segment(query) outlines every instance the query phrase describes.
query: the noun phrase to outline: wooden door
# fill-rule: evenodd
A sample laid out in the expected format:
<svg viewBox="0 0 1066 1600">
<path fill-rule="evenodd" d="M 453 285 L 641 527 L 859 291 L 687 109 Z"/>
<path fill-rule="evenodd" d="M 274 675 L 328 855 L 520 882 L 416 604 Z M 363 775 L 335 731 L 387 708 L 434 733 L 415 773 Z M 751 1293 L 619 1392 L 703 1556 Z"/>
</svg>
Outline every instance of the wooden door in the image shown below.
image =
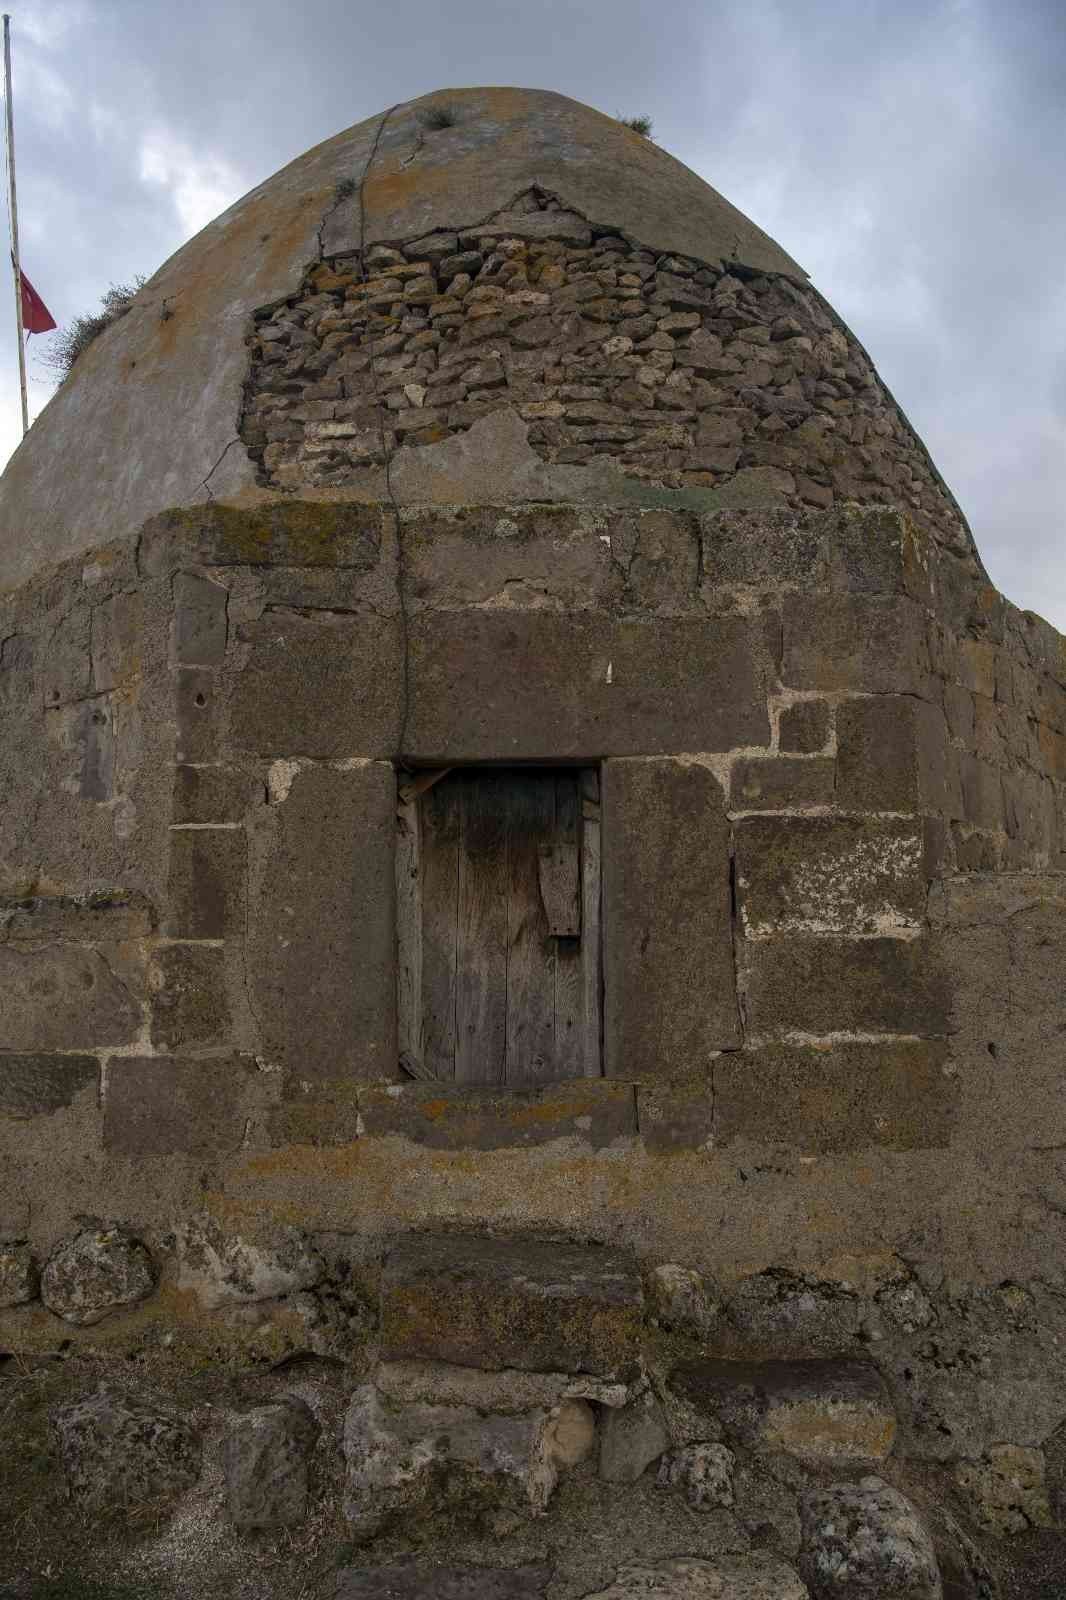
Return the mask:
<svg viewBox="0 0 1066 1600">
<path fill-rule="evenodd" d="M 401 1063 L 412 1076 L 522 1088 L 601 1072 L 600 979 L 600 871 L 598 778 L 596 772 L 576 769 L 470 769 L 454 769 L 400 806 L 398 855 Z"/>
</svg>

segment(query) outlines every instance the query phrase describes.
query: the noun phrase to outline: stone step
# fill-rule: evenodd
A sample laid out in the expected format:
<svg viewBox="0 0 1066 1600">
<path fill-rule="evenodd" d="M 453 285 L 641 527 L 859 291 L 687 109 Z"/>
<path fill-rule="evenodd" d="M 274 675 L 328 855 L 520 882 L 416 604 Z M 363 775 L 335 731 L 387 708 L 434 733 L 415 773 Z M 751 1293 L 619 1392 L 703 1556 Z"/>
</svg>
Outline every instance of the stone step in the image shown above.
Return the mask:
<svg viewBox="0 0 1066 1600">
<path fill-rule="evenodd" d="M 694 1417 L 707 1417 L 733 1441 L 757 1450 L 781 1450 L 812 1463 L 838 1464 L 882 1461 L 892 1449 L 898 1423 L 884 1380 L 871 1364 L 844 1357 L 826 1359 L 745 1361 L 709 1358 L 680 1364 L 669 1377 L 669 1391 Z"/>
<path fill-rule="evenodd" d="M 641 1350 L 643 1303 L 641 1276 L 635 1259 L 624 1250 L 569 1241 L 474 1234 L 411 1235 L 396 1244 L 385 1262 L 382 1290 L 382 1360 L 431 1360 L 496 1371 L 508 1368 L 531 1372 L 583 1373 L 625 1382 L 636 1374 Z"/>
</svg>

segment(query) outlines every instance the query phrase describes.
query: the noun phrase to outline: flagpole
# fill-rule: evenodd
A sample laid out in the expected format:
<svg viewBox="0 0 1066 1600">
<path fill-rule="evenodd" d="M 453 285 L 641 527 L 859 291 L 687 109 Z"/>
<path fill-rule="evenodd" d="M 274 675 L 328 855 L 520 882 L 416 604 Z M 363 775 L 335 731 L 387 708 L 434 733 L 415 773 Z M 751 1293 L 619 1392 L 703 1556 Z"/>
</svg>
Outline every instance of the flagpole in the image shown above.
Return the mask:
<svg viewBox="0 0 1066 1600">
<path fill-rule="evenodd" d="M 29 425 L 22 303 L 22 295 L 17 210 L 13 115 L 11 83 L 10 15 L 4 13 L 3 20 L 7 157 L 9 183 L 9 203 L 11 234 L 11 249 L 15 296 L 17 337 L 23 435 L 27 433 Z"/>
</svg>

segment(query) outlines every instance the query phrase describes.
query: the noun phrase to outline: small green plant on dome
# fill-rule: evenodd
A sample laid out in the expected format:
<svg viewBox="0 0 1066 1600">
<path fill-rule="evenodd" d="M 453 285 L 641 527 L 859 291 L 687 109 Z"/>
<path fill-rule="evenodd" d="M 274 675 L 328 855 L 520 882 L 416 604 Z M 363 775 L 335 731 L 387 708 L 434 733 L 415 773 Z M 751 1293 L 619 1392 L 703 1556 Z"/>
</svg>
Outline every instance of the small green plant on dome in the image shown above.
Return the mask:
<svg viewBox="0 0 1066 1600">
<path fill-rule="evenodd" d="M 649 116 L 643 115 L 628 117 L 618 117 L 621 124 L 643 137 L 651 139 L 652 135 L 653 121 Z"/>
<path fill-rule="evenodd" d="M 128 313 L 137 294 L 146 281 L 144 275 L 137 275 L 131 282 L 124 284 L 112 284 L 101 298 L 101 311 L 75 317 L 71 323 L 57 332 L 42 356 L 44 364 L 60 374 L 60 382 L 67 377 L 78 359 L 105 329 Z"/>
<path fill-rule="evenodd" d="M 439 131 L 456 125 L 459 119 L 456 108 L 447 102 L 422 108 L 418 111 L 417 116 L 419 122 L 425 131 Z"/>
</svg>

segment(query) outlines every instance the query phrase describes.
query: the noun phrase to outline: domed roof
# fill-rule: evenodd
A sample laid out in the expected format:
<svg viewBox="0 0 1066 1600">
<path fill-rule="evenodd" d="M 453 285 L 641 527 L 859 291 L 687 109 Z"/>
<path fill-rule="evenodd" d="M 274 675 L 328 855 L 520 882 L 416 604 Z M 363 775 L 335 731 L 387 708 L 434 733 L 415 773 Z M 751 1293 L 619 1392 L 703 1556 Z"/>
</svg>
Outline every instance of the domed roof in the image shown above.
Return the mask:
<svg viewBox="0 0 1066 1600">
<path fill-rule="evenodd" d="M 38 567 L 131 534 L 156 512 L 210 498 L 234 500 L 286 490 L 337 497 L 466 500 L 611 497 L 621 487 L 706 490 L 739 472 L 779 473 L 803 503 L 818 505 L 851 492 L 818 468 L 805 492 L 764 415 L 757 441 L 739 423 L 741 392 L 769 384 L 758 341 L 793 344 L 778 414 L 793 432 L 811 422 L 817 381 L 858 393 L 877 381 L 821 301 L 805 321 L 805 273 L 782 249 L 688 168 L 619 122 L 556 93 L 503 88 L 440 91 L 374 116 L 308 152 L 239 201 L 168 260 L 138 295 L 130 311 L 88 348 L 12 459 L 0 482 L 0 590 L 19 584 Z M 970 548 L 965 525 L 905 422 L 891 464 L 900 483 L 933 495 L 956 544 Z M 381 454 L 358 441 L 359 377 L 369 367 L 379 408 L 380 373 L 392 362 L 388 443 Z M 567 399 L 590 374 L 571 365 L 583 348 L 632 395 L 620 425 L 616 393 Z M 445 353 L 480 339 L 480 377 L 445 383 Z M 722 336 L 697 323 L 712 304 L 725 308 L 729 332 L 750 340 L 723 351 Z M 684 359 L 660 396 L 674 358 L 663 345 L 702 339 L 702 356 Z M 537 329 L 552 311 L 560 350 L 537 356 Z M 773 285 L 774 304 L 748 306 L 741 281 Z M 598 269 L 602 284 L 597 326 L 580 309 Z M 806 348 L 820 337 L 839 341 L 815 373 Z M 503 343 L 507 352 L 506 393 L 493 391 Z M 698 429 L 711 413 L 730 413 L 725 427 Z M 386 437 L 362 415 L 364 438 Z M 395 451 L 407 464 L 385 481 Z M 345 349 L 348 377 L 329 362 Z M 500 313 L 477 329 L 471 319 L 479 312 Z M 658 325 L 645 314 L 653 288 Z M 548 282 L 571 301 L 550 301 Z M 808 427 L 809 449 L 827 454 Z M 508 262 L 507 248 L 535 259 Z"/>
</svg>

